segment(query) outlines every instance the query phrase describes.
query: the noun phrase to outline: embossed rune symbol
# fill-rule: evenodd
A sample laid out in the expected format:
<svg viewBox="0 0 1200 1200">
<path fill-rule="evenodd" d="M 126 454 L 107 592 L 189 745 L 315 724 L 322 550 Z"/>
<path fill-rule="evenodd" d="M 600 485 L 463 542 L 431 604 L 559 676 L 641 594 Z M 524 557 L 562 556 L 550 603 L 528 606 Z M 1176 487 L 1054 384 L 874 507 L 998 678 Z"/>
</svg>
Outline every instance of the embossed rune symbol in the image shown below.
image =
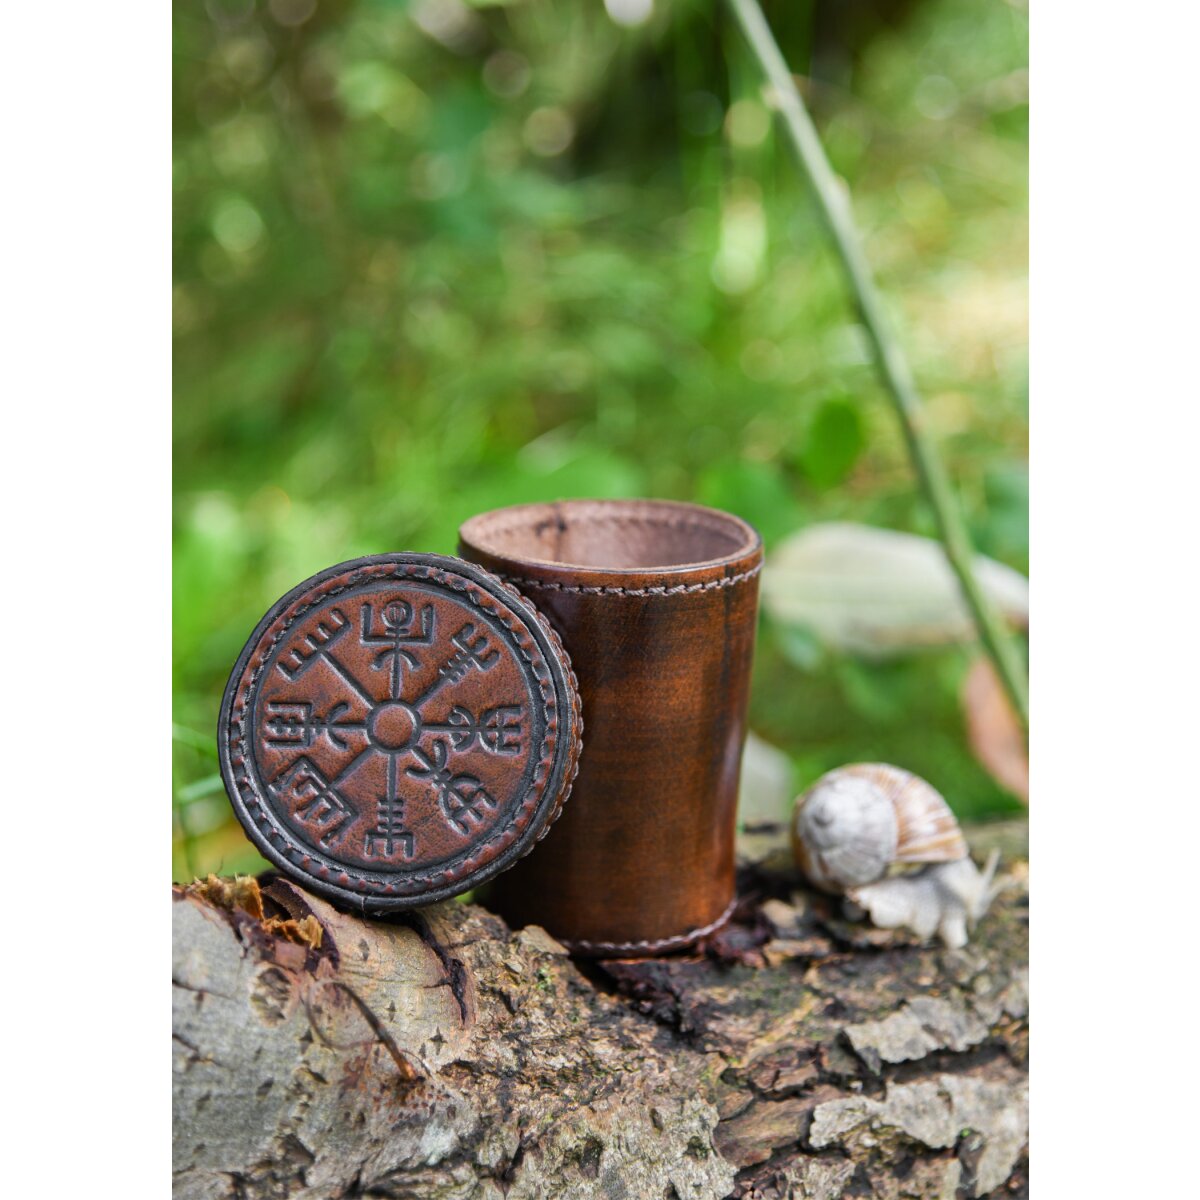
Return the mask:
<svg viewBox="0 0 1200 1200">
<path fill-rule="evenodd" d="M 477 749 L 487 756 L 516 756 L 524 751 L 524 705 L 517 701 L 481 708 L 455 702 L 435 712 L 434 700 L 472 673 L 491 672 L 503 658 L 494 634 L 481 622 L 450 615 L 450 610 L 392 595 L 362 600 L 356 623 L 338 605 L 322 611 L 307 632 L 285 647 L 273 667 L 288 685 L 297 684 L 319 663 L 325 663 L 343 694 L 330 700 L 326 686 L 316 700 L 278 692 L 263 702 L 260 720 L 261 746 L 288 757 L 267 787 L 295 819 L 314 829 L 323 849 L 346 848 L 346 838 L 354 831 L 354 851 L 367 859 L 410 860 L 419 854 L 418 832 L 407 818 L 414 788 L 429 788 L 448 830 L 465 837 L 495 813 L 498 801 L 477 773 L 456 769 L 455 758 Z M 384 787 L 374 797 L 374 813 L 360 812 L 346 783 L 371 760 L 385 759 Z M 416 695 L 408 683 L 437 658 L 425 659 L 437 644 L 439 618 L 450 619 L 449 651 Z M 316 762 L 320 748 L 341 752 L 331 778 Z"/>
</svg>

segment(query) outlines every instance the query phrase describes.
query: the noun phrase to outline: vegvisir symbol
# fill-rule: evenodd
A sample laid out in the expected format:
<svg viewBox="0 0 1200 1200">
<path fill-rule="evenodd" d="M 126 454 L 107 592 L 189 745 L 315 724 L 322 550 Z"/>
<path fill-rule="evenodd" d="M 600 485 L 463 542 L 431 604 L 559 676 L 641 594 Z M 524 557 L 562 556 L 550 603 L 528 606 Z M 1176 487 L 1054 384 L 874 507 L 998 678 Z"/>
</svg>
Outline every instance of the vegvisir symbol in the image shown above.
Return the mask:
<svg viewBox="0 0 1200 1200">
<path fill-rule="evenodd" d="M 436 790 L 442 811 L 454 827 L 466 835 L 470 830 L 470 822 L 481 823 L 486 810 L 495 809 L 495 801 L 477 777 L 467 774 L 454 775 L 447 768 L 448 746 L 442 738 L 432 743 L 432 758 L 418 748 L 413 751 L 421 766 L 407 768 L 407 775 L 428 778 Z"/>
<path fill-rule="evenodd" d="M 296 680 L 311 666 L 314 659 L 326 655 L 349 628 L 349 621 L 339 608 L 335 607 L 330 610 L 331 627 L 319 620 L 314 628 L 294 645 L 278 664 L 279 671 L 290 681 Z"/>
<path fill-rule="evenodd" d="M 455 705 L 451 710 L 446 721 L 442 723 L 427 723 L 426 728 L 449 731 L 454 750 L 466 750 L 477 737 L 485 748 L 496 754 L 518 754 L 521 748 L 521 707 L 516 705 L 502 705 L 486 710 L 476 719 L 465 706 Z"/>
<path fill-rule="evenodd" d="M 269 788 L 284 802 L 290 801 L 298 818 L 314 825 L 321 831 L 320 844 L 328 848 L 338 843 L 357 814 L 353 806 L 330 785 L 321 772 L 307 757 L 301 756 L 295 760 L 270 783 Z"/>
<path fill-rule="evenodd" d="M 313 705 L 307 702 L 272 702 L 265 705 L 269 717 L 263 727 L 269 735 L 265 743 L 275 749 L 293 745 L 308 749 L 322 732 L 339 749 L 348 749 L 348 743 L 343 736 L 344 732 L 363 728 L 363 723 L 345 719 L 345 714 L 350 711 L 350 705 L 342 700 L 333 704 L 324 716 L 314 716 Z"/>
<path fill-rule="evenodd" d="M 323 738 L 337 750 L 354 750 L 332 779 L 327 779 L 310 759 L 301 755 L 287 764 L 268 785 L 281 804 L 327 848 L 339 844 L 362 815 L 352 799 L 374 806 L 374 822 L 361 833 L 361 854 L 370 858 L 411 860 L 417 854 L 417 834 L 407 824 L 408 801 L 401 786 L 402 776 L 429 782 L 448 826 L 464 836 L 496 810 L 497 800 L 477 775 L 452 770 L 449 757 L 477 749 L 491 756 L 516 756 L 526 745 L 522 703 L 499 704 L 479 711 L 455 702 L 442 720 L 426 715 L 424 706 L 443 690 L 471 673 L 491 671 L 502 658 L 491 630 L 467 620 L 448 638 L 452 648 L 420 695 L 405 700 L 406 681 L 424 665 L 419 651 L 435 644 L 440 613 L 433 604 L 422 604 L 417 612 L 408 600 L 394 596 L 362 603 L 357 631 L 360 645 L 371 650 L 369 669 L 388 673 L 387 695 L 379 700 L 337 652 L 353 626 L 340 609 L 331 608 L 281 654 L 277 667 L 286 680 L 296 681 L 321 660 L 353 697 L 329 702 L 322 713 L 311 700 L 282 697 L 265 702 L 261 724 L 262 745 L 274 751 L 309 750 Z M 345 786 L 361 765 L 378 755 L 386 757 L 386 788 L 372 798 Z"/>
<path fill-rule="evenodd" d="M 395 598 L 385 603 L 382 613 L 383 633 L 375 632 L 372 604 L 364 603 L 361 610 L 361 640 L 364 645 L 386 645 L 390 647 L 377 654 L 372 664 L 373 669 L 379 670 L 387 666 L 390 672 L 390 694 L 393 699 L 399 699 L 402 691 L 402 662 L 413 668 L 419 666 L 419 661 L 406 647 L 412 645 L 428 645 L 433 641 L 434 615 L 432 605 L 427 604 L 422 607 L 419 633 L 411 632 L 413 608 L 406 600 Z"/>
<path fill-rule="evenodd" d="M 387 794 L 378 799 L 376 826 L 364 836 L 364 853 L 369 856 L 375 856 L 378 847 L 382 844 L 382 854 L 389 857 L 393 856 L 398 845 L 402 858 L 412 858 L 415 847 L 415 835 L 403 828 L 404 816 L 404 800 L 397 792 L 397 756 L 393 754 L 388 758 L 387 775 Z"/>
</svg>

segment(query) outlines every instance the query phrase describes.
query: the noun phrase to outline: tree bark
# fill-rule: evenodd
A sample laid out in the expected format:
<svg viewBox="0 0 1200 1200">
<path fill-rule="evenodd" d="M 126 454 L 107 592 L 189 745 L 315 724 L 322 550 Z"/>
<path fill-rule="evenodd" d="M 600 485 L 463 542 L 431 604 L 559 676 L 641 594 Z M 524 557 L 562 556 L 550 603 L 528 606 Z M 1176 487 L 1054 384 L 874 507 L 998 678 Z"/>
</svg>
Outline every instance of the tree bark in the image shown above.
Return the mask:
<svg viewBox="0 0 1200 1200">
<path fill-rule="evenodd" d="M 347 915 L 280 878 L 207 881 L 174 893 L 175 1194 L 181 1200 L 244 1197 L 608 1198 L 686 1200 L 727 1197 L 942 1197 L 1026 1194 L 1027 912 L 1023 862 L 966 949 L 953 951 L 843 920 L 836 901 L 804 890 L 775 845 L 765 861 L 742 868 L 739 911 L 731 925 L 693 956 L 596 964 L 577 962 L 537 926 L 515 932 L 481 906 L 450 901 L 386 922 Z"/>
</svg>

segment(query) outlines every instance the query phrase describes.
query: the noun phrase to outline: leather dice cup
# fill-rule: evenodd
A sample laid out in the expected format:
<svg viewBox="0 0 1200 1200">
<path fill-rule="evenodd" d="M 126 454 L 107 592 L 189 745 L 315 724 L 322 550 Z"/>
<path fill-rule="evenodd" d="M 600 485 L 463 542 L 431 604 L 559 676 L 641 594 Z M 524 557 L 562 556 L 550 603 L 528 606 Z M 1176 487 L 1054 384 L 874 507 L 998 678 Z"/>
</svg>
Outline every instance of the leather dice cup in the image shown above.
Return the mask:
<svg viewBox="0 0 1200 1200">
<path fill-rule="evenodd" d="M 734 898 L 734 841 L 739 764 L 744 735 L 762 553 L 758 533 L 737 517 L 696 506 L 658 501 L 582 501 L 518 507 L 473 517 L 460 530 L 460 553 L 509 581 L 531 599 L 561 635 L 577 676 L 587 728 L 574 794 L 541 849 L 498 879 L 488 903 L 514 924 L 540 923 L 576 952 L 600 956 L 652 954 L 683 947 L 719 926 L 731 914 Z"/>
<path fill-rule="evenodd" d="M 260 852 L 303 885 L 358 912 L 381 914 L 446 899 L 492 880 L 487 903 L 515 925 L 539 923 L 577 954 L 602 957 L 657 954 L 685 947 L 721 926 L 734 908 L 734 823 L 763 548 L 756 532 L 738 517 L 694 505 L 637 499 L 524 505 L 480 514 L 460 528 L 460 557 L 408 553 L 373 556 L 331 567 L 301 584 L 272 606 L 245 645 L 226 688 L 219 724 L 220 766 L 235 812 Z"/>
</svg>

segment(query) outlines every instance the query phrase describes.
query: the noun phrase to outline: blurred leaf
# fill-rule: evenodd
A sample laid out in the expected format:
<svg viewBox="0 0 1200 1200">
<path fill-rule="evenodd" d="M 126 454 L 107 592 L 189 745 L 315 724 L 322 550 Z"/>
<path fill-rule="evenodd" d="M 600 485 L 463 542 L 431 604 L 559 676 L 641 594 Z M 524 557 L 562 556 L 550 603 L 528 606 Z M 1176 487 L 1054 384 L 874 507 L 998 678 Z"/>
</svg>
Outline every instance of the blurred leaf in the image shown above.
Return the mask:
<svg viewBox="0 0 1200 1200">
<path fill-rule="evenodd" d="M 962 686 L 962 703 L 967 725 L 969 743 L 978 760 L 1000 784 L 1027 804 L 1029 797 L 1029 763 L 1025 733 L 988 659 L 979 655 L 973 661 Z"/>
<path fill-rule="evenodd" d="M 753 680 L 750 722 L 758 735 L 787 750 L 793 761 L 798 791 L 832 768 L 855 761 L 883 761 L 902 766 L 933 782 L 963 820 L 1023 811 L 1020 803 L 994 780 L 972 755 L 964 737 L 960 696 L 968 662 L 959 648 L 927 651 L 907 658 L 870 662 L 831 655 L 814 670 L 801 675 L 778 654 L 778 625 L 767 621 L 761 630 Z"/>
<path fill-rule="evenodd" d="M 829 647 L 871 658 L 974 639 L 974 625 L 939 542 L 913 535 L 848 523 L 811 525 L 781 544 L 769 555 L 763 578 L 763 604 L 775 620 L 809 629 Z M 1028 581 L 1005 565 L 981 557 L 975 561 L 979 584 L 1005 618 L 1019 627 L 1028 621 Z"/>
<path fill-rule="evenodd" d="M 761 534 L 766 544 L 770 545 L 796 526 L 801 517 L 799 505 L 791 493 L 778 466 L 770 463 L 740 459 L 716 462 L 701 474 L 696 487 L 696 499 L 701 503 L 734 513 L 751 523 Z"/>
<path fill-rule="evenodd" d="M 976 523 L 976 544 L 990 554 L 1021 564 L 1027 564 L 1029 552 L 1028 520 L 1029 498 L 1028 467 L 1024 464 L 1006 463 L 989 468 L 984 477 L 984 493 L 986 509 L 982 520 Z"/>
<path fill-rule="evenodd" d="M 791 664 L 804 671 L 813 671 L 824 662 L 826 657 L 826 649 L 814 631 L 802 625 L 781 622 L 777 624 L 778 644 L 784 656 Z"/>
<path fill-rule="evenodd" d="M 809 424 L 799 456 L 800 463 L 808 479 L 818 488 L 828 489 L 844 481 L 850 473 L 866 445 L 866 438 L 858 407 L 847 399 L 826 400 L 819 406 Z"/>
</svg>

